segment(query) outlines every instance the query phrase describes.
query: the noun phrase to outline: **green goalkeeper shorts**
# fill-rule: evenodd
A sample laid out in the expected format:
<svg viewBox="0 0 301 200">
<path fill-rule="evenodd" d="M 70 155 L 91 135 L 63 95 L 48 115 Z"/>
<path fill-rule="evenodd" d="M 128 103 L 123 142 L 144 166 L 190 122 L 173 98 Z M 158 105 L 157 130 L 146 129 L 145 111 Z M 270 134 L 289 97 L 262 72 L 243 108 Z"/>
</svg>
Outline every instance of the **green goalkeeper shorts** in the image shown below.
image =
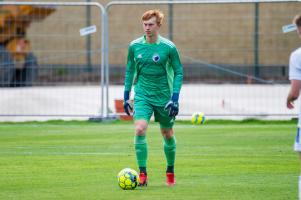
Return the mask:
<svg viewBox="0 0 301 200">
<path fill-rule="evenodd" d="M 168 111 L 164 110 L 164 107 L 153 106 L 153 105 L 148 102 L 144 100 L 135 100 L 134 103 L 134 119 L 135 121 L 140 120 L 145 120 L 148 122 L 149 122 L 153 113 L 154 113 L 154 116 L 155 122 L 159 122 L 160 124 L 160 128 L 172 128 L 174 124 L 175 118 L 173 117 L 169 117 L 168 115 Z"/>
</svg>

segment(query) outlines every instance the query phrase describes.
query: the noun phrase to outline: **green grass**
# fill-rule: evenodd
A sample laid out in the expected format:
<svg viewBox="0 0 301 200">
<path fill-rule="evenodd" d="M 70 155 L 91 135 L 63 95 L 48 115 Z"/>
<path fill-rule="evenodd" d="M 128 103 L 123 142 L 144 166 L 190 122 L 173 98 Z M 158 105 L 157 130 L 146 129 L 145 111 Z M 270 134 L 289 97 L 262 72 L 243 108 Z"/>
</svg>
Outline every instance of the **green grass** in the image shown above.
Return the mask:
<svg viewBox="0 0 301 200">
<path fill-rule="evenodd" d="M 87 200 L 94 199 L 126 199 L 153 200 L 161 199 L 230 200 L 234 199 L 241 200 L 297 199 L 297 183 L 299 171 L 299 163 L 297 155 L 293 152 L 292 147 L 296 130 L 296 122 L 290 121 L 265 122 L 252 120 L 242 122 L 224 121 L 210 121 L 202 126 L 193 126 L 186 122 L 180 122 L 176 124 L 175 129 L 177 140 L 177 154 L 176 167 L 177 185 L 173 187 L 165 187 L 165 160 L 161 135 L 157 124 L 151 124 L 147 133 L 149 145 L 149 160 L 148 164 L 149 186 L 145 188 L 138 188 L 133 191 L 123 191 L 118 187 L 116 175 L 122 168 L 129 167 L 137 169 L 136 164 L 133 143 L 133 136 L 134 128 L 132 123 L 118 122 L 110 123 L 66 122 L 58 121 L 43 123 L 34 122 L 26 123 L 0 123 L 0 199 L 6 200 L 11 199 L 33 200 L 50 199 Z"/>
</svg>

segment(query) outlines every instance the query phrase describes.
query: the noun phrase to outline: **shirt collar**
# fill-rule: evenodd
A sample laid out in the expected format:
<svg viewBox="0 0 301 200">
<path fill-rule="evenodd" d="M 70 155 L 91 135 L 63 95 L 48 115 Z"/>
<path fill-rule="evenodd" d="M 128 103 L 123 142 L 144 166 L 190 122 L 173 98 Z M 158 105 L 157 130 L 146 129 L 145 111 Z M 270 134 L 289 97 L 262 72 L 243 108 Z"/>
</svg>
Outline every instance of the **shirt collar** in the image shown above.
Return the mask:
<svg viewBox="0 0 301 200">
<path fill-rule="evenodd" d="M 157 40 L 155 43 L 152 44 L 159 44 L 160 43 L 160 39 L 161 37 L 159 34 Z M 151 44 L 149 43 L 148 43 L 146 39 L 146 35 L 143 36 L 144 40 L 143 43 L 144 43 Z"/>
</svg>

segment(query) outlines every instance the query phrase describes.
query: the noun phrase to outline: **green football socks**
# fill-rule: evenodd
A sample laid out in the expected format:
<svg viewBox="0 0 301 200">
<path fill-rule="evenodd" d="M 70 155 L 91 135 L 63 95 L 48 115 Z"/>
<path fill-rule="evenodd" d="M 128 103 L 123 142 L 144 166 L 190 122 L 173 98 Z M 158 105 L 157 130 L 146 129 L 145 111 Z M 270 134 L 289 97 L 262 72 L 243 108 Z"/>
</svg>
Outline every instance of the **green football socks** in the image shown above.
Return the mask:
<svg viewBox="0 0 301 200">
<path fill-rule="evenodd" d="M 136 157 L 139 168 L 143 168 L 146 169 L 147 158 L 148 154 L 148 147 L 146 137 L 145 135 L 141 136 L 137 136 L 136 134 L 135 139 L 135 141 L 134 146 L 135 144 Z"/>
<path fill-rule="evenodd" d="M 176 140 L 174 135 L 173 137 L 169 138 L 164 138 L 164 150 L 167 162 L 167 172 L 174 172 L 174 167 L 176 151 Z"/>
<path fill-rule="evenodd" d="M 147 161 L 148 153 L 148 147 L 147 142 L 145 134 L 144 136 L 135 136 L 135 145 L 136 157 L 139 168 L 141 172 L 141 170 L 146 172 Z M 176 140 L 174 135 L 173 137 L 168 139 L 166 138 L 164 138 L 164 150 L 167 162 L 167 172 L 174 172 L 174 168 L 176 149 Z"/>
</svg>

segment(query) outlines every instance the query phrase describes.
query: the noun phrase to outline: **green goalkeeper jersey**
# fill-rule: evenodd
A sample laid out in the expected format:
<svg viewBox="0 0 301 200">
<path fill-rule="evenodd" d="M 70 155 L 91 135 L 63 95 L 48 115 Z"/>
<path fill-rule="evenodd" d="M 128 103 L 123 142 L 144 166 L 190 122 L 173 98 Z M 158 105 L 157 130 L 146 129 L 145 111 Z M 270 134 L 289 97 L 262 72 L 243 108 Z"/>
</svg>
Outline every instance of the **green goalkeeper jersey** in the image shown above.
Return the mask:
<svg viewBox="0 0 301 200">
<path fill-rule="evenodd" d="M 179 93 L 182 85 L 183 75 L 183 69 L 176 46 L 170 41 L 165 38 L 158 36 L 157 42 L 151 44 L 146 41 L 146 37 L 144 36 L 131 42 L 128 50 L 128 54 L 125 79 L 125 91 L 130 91 L 135 79 L 135 100 L 145 100 L 156 106 L 164 106 L 170 99 L 172 93 Z"/>
</svg>

